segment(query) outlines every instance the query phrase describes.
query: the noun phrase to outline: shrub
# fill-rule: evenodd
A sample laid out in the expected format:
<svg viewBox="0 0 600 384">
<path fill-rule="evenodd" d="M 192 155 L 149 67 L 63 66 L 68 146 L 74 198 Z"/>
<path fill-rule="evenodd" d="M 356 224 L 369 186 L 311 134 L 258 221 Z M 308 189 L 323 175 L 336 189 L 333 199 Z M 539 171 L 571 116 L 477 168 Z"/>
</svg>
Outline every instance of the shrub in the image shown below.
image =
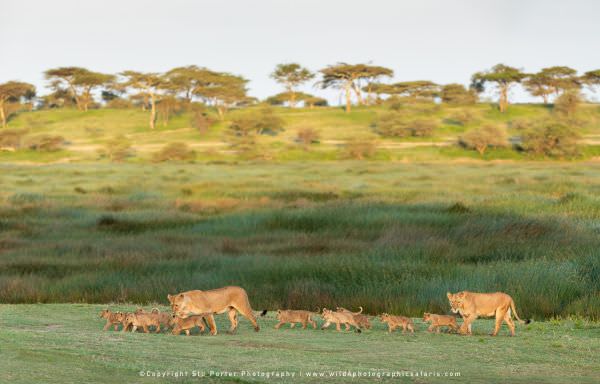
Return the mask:
<svg viewBox="0 0 600 384">
<path fill-rule="evenodd" d="M 548 121 L 540 124 L 524 133 L 522 137 L 522 149 L 533 154 L 564 158 L 576 156 L 579 152 L 579 148 L 577 142 L 580 136 L 575 130 L 560 122 L 556 121 Z"/>
<path fill-rule="evenodd" d="M 409 123 L 409 131 L 411 136 L 416 137 L 422 137 L 431 136 L 434 130 L 440 126 L 437 120 L 429 119 L 417 119 Z"/>
<path fill-rule="evenodd" d="M 46 135 L 41 135 L 34 137 L 30 138 L 27 142 L 27 148 L 37 151 L 51 152 L 61 150 L 66 142 L 62 136 Z"/>
<path fill-rule="evenodd" d="M 571 90 L 565 92 L 557 98 L 554 104 L 553 111 L 561 116 L 568 118 L 574 117 L 579 107 L 583 100 L 581 95 L 578 90 Z"/>
<path fill-rule="evenodd" d="M 371 157 L 376 153 L 377 145 L 374 141 L 353 139 L 355 140 L 348 141 L 345 145 L 345 149 L 347 156 L 353 159 L 361 160 L 367 158 Z"/>
<path fill-rule="evenodd" d="M 196 110 L 192 115 L 190 122 L 193 128 L 197 129 L 201 134 L 205 134 L 211 126 L 215 123 L 215 119 L 208 115 L 208 113 L 204 111 Z"/>
<path fill-rule="evenodd" d="M 438 121 L 431 119 L 420 119 L 406 120 L 405 114 L 400 112 L 390 112 L 380 116 L 378 120 L 373 124 L 377 133 L 385 137 L 418 137 L 431 136 L 433 132 L 439 125 Z"/>
<path fill-rule="evenodd" d="M 474 129 L 468 132 L 459 138 L 459 144 L 464 147 L 469 149 L 473 149 L 478 151 L 482 156 L 489 147 L 508 147 L 508 142 L 506 130 L 500 127 L 492 125 L 487 125 L 480 128 Z"/>
<path fill-rule="evenodd" d="M 117 109 L 130 109 L 134 108 L 134 105 L 132 101 L 127 99 L 119 98 L 114 98 L 106 103 L 106 108 Z"/>
<path fill-rule="evenodd" d="M 246 114 L 234 119 L 231 123 L 229 128 L 235 136 L 243 136 L 267 134 L 276 134 L 283 130 L 284 120 L 275 114 L 271 108 L 266 107 L 259 110 L 259 111 Z"/>
<path fill-rule="evenodd" d="M 470 104 L 474 104 L 477 100 L 477 94 L 472 90 L 467 90 L 463 85 L 459 84 L 449 84 L 442 87 L 440 95 L 442 102 L 450 104 L 461 105 Z"/>
<path fill-rule="evenodd" d="M 104 148 L 99 151 L 100 156 L 108 158 L 111 161 L 120 162 L 131 156 L 133 156 L 134 152 L 132 148 L 131 143 L 126 137 L 122 136 L 118 136 L 109 141 L 105 144 Z"/>
<path fill-rule="evenodd" d="M 320 137 L 320 133 L 316 130 L 310 127 L 306 127 L 298 130 L 297 135 L 296 141 L 302 144 L 304 150 L 308 151 L 311 144 L 318 143 Z"/>
<path fill-rule="evenodd" d="M 165 145 L 159 152 L 155 153 L 153 157 L 153 161 L 157 162 L 174 161 L 192 161 L 195 157 L 195 152 L 185 143 L 176 142 Z"/>
<path fill-rule="evenodd" d="M 27 132 L 27 130 L 20 130 L 14 129 L 12 130 L 4 130 L 0 131 L 0 149 L 16 150 L 21 148 L 22 141 L 23 137 Z"/>
<path fill-rule="evenodd" d="M 468 124 L 477 120 L 477 114 L 470 109 L 462 108 L 453 112 L 448 118 L 449 122 L 458 124 L 464 126 Z"/>
</svg>

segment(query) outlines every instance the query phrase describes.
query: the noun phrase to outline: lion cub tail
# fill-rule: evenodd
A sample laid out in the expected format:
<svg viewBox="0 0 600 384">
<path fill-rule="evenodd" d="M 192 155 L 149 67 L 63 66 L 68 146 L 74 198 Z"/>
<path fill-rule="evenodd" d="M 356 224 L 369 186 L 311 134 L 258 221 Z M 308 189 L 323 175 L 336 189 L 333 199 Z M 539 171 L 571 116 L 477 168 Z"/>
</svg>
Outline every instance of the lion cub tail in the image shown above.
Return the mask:
<svg viewBox="0 0 600 384">
<path fill-rule="evenodd" d="M 514 314 L 516 319 L 518 320 L 520 324 L 528 324 L 532 321 L 530 319 L 524 320 L 523 320 L 518 316 L 515 305 L 514 300 L 513 301 L 511 297 L 510 305 L 511 309 Z"/>
</svg>

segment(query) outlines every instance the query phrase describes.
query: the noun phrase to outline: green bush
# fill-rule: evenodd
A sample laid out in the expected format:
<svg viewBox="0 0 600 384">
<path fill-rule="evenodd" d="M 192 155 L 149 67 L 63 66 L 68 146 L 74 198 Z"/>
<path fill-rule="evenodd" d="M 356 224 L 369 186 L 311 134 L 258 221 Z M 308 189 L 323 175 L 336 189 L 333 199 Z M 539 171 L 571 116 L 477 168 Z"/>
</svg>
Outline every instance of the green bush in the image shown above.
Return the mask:
<svg viewBox="0 0 600 384">
<path fill-rule="evenodd" d="M 361 160 L 372 157 L 375 153 L 377 148 L 377 144 L 373 141 L 367 140 L 360 140 L 357 139 L 349 141 L 345 144 L 345 152 L 347 156 L 352 159 Z"/>
<path fill-rule="evenodd" d="M 189 161 L 194 160 L 196 155 L 194 151 L 186 143 L 176 142 L 165 145 L 159 152 L 155 153 L 153 157 L 153 161 L 157 162 L 174 161 Z"/>
<path fill-rule="evenodd" d="M 487 125 L 480 128 L 474 129 L 468 132 L 459 138 L 459 144 L 465 148 L 475 150 L 483 155 L 488 148 L 491 147 L 499 148 L 508 147 L 509 143 L 508 142 L 506 130 L 498 126 L 492 125 Z"/>
<path fill-rule="evenodd" d="M 12 129 L 10 130 L 0 130 L 0 149 L 16 150 L 21 148 L 23 136 L 27 134 L 27 130 L 22 130 Z"/>
<path fill-rule="evenodd" d="M 100 156 L 107 158 L 111 161 L 120 162 L 131 156 L 133 156 L 134 152 L 130 141 L 126 137 L 122 136 L 119 136 L 114 138 L 107 142 L 104 146 L 99 152 Z"/>
<path fill-rule="evenodd" d="M 559 121 L 547 121 L 539 124 L 535 127 L 529 130 L 523 134 L 521 146 L 524 151 L 537 155 L 543 155 L 551 157 L 566 158 L 577 156 L 579 153 L 579 147 L 577 142 L 581 137 L 574 129 Z"/>
<path fill-rule="evenodd" d="M 297 133 L 296 141 L 300 143 L 305 151 L 308 151 L 310 147 L 313 143 L 318 143 L 320 136 L 319 132 L 313 128 L 309 127 L 305 127 L 299 129 Z"/>
<path fill-rule="evenodd" d="M 384 137 L 422 137 L 431 136 L 435 129 L 439 128 L 439 122 L 433 119 L 421 118 L 407 120 L 405 114 L 401 112 L 389 112 L 380 116 L 373 124 L 376 132 Z"/>
<path fill-rule="evenodd" d="M 57 151 L 62 149 L 65 143 L 65 139 L 61 136 L 49 135 L 40 135 L 28 139 L 26 144 L 27 148 L 33 150 L 43 152 L 52 152 Z"/>
</svg>

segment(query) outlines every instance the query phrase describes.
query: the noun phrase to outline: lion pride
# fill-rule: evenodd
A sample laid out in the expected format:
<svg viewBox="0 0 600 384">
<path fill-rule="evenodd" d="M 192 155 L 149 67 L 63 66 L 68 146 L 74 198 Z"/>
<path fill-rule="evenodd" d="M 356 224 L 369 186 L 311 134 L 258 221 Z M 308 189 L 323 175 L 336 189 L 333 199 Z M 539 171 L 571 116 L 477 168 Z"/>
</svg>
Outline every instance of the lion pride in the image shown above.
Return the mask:
<svg viewBox="0 0 600 384">
<path fill-rule="evenodd" d="M 529 320 L 523 321 L 518 315 L 516 311 L 515 304 L 511 296 L 502 292 L 488 293 L 478 293 L 466 291 L 462 291 L 455 294 L 448 292 L 447 294 L 453 313 L 460 313 L 464 320 L 460 330 L 460 334 L 471 334 L 471 323 L 479 317 L 488 317 L 495 316 L 496 319 L 494 331 L 490 335 L 496 336 L 500 328 L 503 321 L 507 323 L 512 337 L 515 335 L 515 326 L 511 314 L 511 310 L 519 322 L 523 324 L 529 323 Z"/>
<path fill-rule="evenodd" d="M 231 323 L 229 333 L 234 333 L 238 325 L 237 312 L 238 312 L 249 320 L 253 324 L 255 331 L 259 331 L 259 326 L 254 315 L 246 292 L 243 288 L 235 286 L 229 286 L 225 287 L 206 291 L 198 290 L 194 290 L 167 296 L 173 311 L 176 316 L 184 319 L 191 315 L 205 315 L 208 321 L 211 335 L 217 335 L 217 330 L 213 314 L 219 314 L 227 312 Z M 211 314 L 206 316 L 207 312 Z"/>
</svg>

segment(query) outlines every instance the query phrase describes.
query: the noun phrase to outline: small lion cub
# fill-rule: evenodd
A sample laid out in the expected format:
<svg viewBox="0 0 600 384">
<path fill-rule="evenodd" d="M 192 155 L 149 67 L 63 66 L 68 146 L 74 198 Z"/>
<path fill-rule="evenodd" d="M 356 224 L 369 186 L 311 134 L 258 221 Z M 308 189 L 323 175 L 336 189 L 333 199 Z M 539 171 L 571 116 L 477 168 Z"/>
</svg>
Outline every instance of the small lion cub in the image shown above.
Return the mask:
<svg viewBox="0 0 600 384">
<path fill-rule="evenodd" d="M 363 328 L 367 329 L 371 329 L 371 326 L 369 318 L 366 315 L 362 314 L 363 309 L 364 308 L 360 307 L 358 312 L 353 312 L 345 308 L 341 307 L 337 307 L 337 312 L 341 312 L 348 313 L 352 314 L 356 322 Z"/>
<path fill-rule="evenodd" d="M 129 326 L 132 326 L 131 332 L 136 332 L 137 328 L 142 327 L 145 333 L 149 333 L 149 327 L 152 326 L 156 327 L 156 333 L 160 333 L 160 323 L 157 317 L 152 315 L 151 313 L 141 312 L 136 311 L 136 313 L 128 313 L 125 317 L 125 325 L 123 329 L 123 333 L 128 330 Z"/>
<path fill-rule="evenodd" d="M 100 312 L 100 318 L 102 318 L 106 319 L 106 323 L 103 329 L 105 331 L 107 331 L 110 327 L 112 325 L 114 326 L 114 330 L 117 331 L 118 329 L 119 324 L 121 324 L 123 317 L 123 313 L 118 311 L 117 312 L 113 312 L 107 309 L 105 309 Z"/>
<path fill-rule="evenodd" d="M 408 329 L 412 333 L 414 333 L 414 325 L 412 319 L 407 317 L 401 316 L 390 315 L 386 313 L 382 313 L 380 317 L 380 322 L 388 324 L 388 332 L 390 333 L 397 328 L 402 327 L 402 334 Z"/>
<path fill-rule="evenodd" d="M 315 313 L 309 311 L 301 310 L 286 310 L 278 309 L 276 318 L 280 322 L 275 325 L 275 329 L 279 329 L 282 325 L 286 323 L 290 323 L 290 327 L 293 328 L 295 327 L 296 323 L 301 323 L 303 329 L 307 329 L 306 328 L 309 323 L 315 330 L 317 326 L 315 322 L 312 317 Z"/>
<path fill-rule="evenodd" d="M 177 317 L 176 315 L 172 315 L 169 325 L 173 327 L 172 334 L 179 335 L 181 331 L 185 331 L 186 336 L 190 336 L 190 330 L 197 326 L 200 328 L 201 333 L 204 333 L 205 329 L 204 320 L 204 315 L 195 315 L 184 318 Z"/>
<path fill-rule="evenodd" d="M 456 317 L 447 315 L 441 315 L 428 313 L 424 313 L 423 322 L 431 322 L 431 324 L 428 328 L 428 332 L 432 332 L 435 328 L 436 333 L 440 333 L 440 327 L 446 326 L 455 331 L 458 331 L 459 328 L 456 319 Z"/>
<path fill-rule="evenodd" d="M 335 312 L 326 308 L 323 308 L 321 315 L 325 322 L 320 329 L 325 329 L 329 327 L 332 323 L 335 323 L 337 332 L 341 332 L 341 324 L 345 324 L 346 330 L 350 329 L 350 325 L 356 328 L 357 333 L 361 333 L 361 327 L 355 319 L 353 313 L 341 312 Z"/>
</svg>

